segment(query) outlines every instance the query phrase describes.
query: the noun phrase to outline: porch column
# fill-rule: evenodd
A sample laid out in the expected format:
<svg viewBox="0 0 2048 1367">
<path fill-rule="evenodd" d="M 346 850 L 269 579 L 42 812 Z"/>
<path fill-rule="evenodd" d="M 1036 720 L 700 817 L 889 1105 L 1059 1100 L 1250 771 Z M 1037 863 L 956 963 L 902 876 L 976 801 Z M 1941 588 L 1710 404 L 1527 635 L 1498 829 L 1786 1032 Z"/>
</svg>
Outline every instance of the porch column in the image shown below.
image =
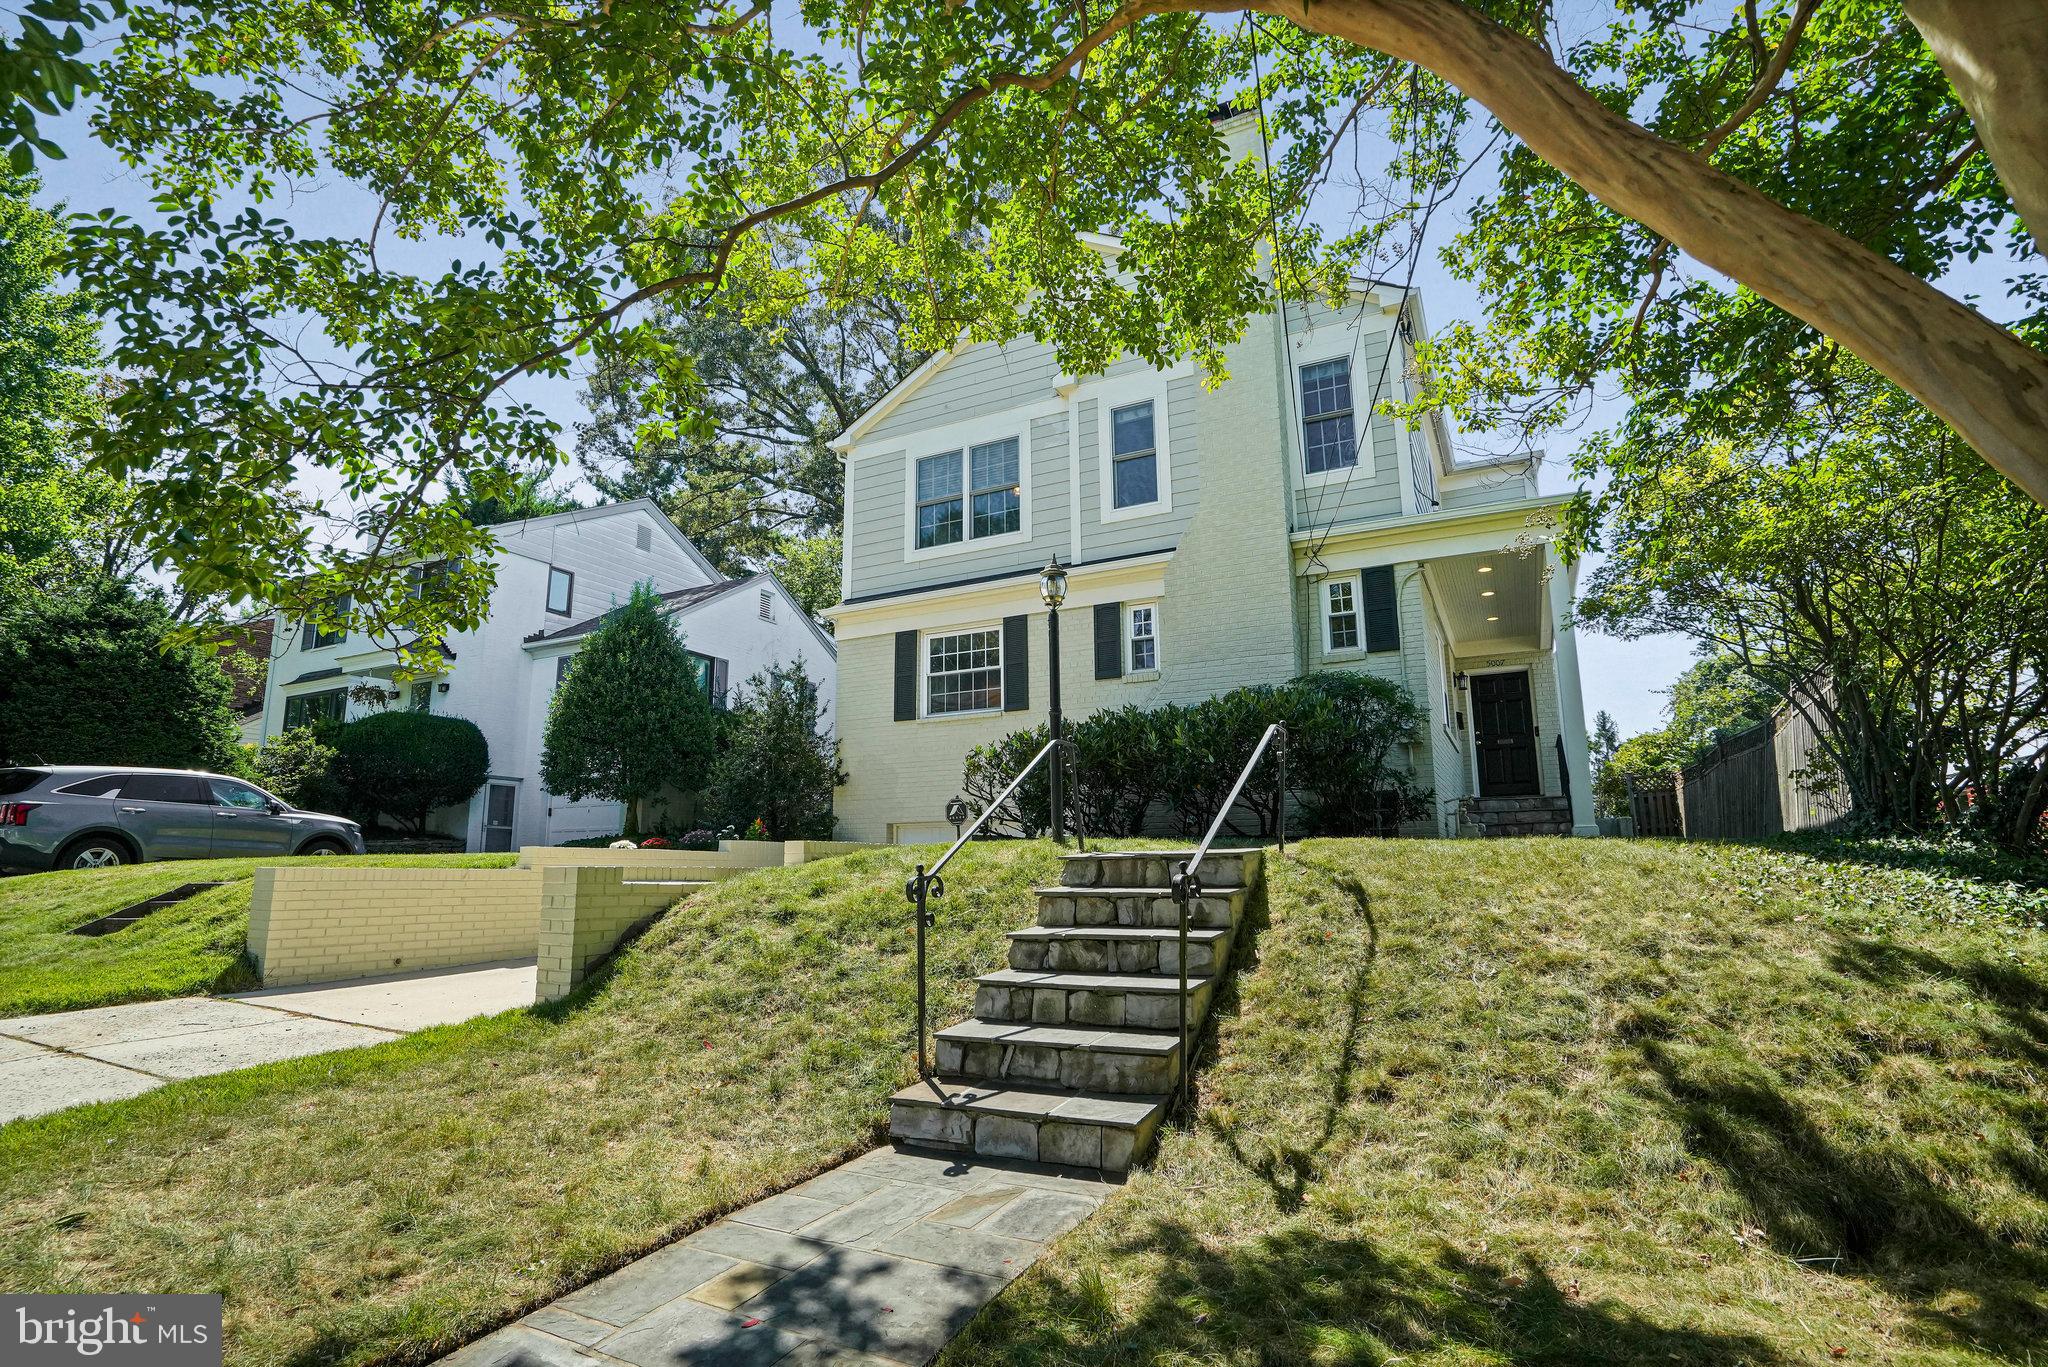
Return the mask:
<svg viewBox="0 0 2048 1367">
<path fill-rule="evenodd" d="M 1555 633 L 1555 663 L 1561 731 L 1568 774 L 1574 836 L 1595 836 L 1599 835 L 1591 783 L 1589 746 L 1585 721 L 1575 631 L 1568 621 L 1575 599 L 1577 565 L 1564 563 L 1552 543 L 1546 545 L 1545 556 L 1550 573 L 1547 588 L 1552 625 Z"/>
</svg>

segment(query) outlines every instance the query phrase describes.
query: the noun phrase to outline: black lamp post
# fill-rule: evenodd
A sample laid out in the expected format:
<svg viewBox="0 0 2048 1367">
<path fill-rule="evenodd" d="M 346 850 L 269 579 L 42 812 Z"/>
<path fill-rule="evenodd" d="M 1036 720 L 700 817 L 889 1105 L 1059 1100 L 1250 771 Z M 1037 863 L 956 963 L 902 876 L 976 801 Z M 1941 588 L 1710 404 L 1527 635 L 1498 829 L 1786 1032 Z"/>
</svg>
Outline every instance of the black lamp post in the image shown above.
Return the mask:
<svg viewBox="0 0 2048 1367">
<path fill-rule="evenodd" d="M 1066 594 L 1067 573 L 1055 556 L 1040 573 L 1041 596 L 1048 609 L 1048 645 L 1050 657 L 1049 718 L 1050 736 L 1056 747 L 1050 776 L 1051 830 L 1054 843 L 1063 843 L 1065 835 L 1063 796 L 1064 749 L 1058 746 L 1063 737 L 1060 676 L 1059 610 Z"/>
</svg>

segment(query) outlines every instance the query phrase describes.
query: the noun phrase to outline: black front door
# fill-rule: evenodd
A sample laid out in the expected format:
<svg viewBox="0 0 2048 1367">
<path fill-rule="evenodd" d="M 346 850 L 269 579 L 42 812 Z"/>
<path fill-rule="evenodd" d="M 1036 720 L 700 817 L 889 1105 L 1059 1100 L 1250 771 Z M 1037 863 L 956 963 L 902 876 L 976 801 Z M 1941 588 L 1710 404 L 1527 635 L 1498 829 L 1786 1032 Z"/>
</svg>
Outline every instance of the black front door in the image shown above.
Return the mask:
<svg viewBox="0 0 2048 1367">
<path fill-rule="evenodd" d="M 1540 793 L 1529 676 L 1526 672 L 1473 675 L 1471 685 L 1481 797 L 1533 796 Z"/>
</svg>

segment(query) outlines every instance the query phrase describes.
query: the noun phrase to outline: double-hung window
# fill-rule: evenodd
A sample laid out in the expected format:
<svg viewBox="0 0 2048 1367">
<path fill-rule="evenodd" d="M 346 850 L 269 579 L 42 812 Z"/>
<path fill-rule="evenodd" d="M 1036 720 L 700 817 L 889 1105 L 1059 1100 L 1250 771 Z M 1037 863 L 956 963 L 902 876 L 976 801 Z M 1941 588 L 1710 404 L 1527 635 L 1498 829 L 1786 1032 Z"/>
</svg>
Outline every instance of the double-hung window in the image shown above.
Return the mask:
<svg viewBox="0 0 2048 1367">
<path fill-rule="evenodd" d="M 311 651 L 342 643 L 346 640 L 347 634 L 345 626 L 338 626 L 331 629 L 325 628 L 310 619 L 305 625 L 302 649 Z M 343 596 L 328 604 L 336 615 L 343 615 L 349 611 L 351 600 L 349 596 Z"/>
<path fill-rule="evenodd" d="M 546 606 L 548 614 L 567 616 L 572 613 L 574 575 L 570 571 L 555 567 L 549 567 Z"/>
<path fill-rule="evenodd" d="M 1014 437 L 920 458 L 915 466 L 915 547 L 927 549 L 1007 535 L 1021 530 L 1020 441 Z"/>
<path fill-rule="evenodd" d="M 1357 598 L 1357 581 L 1349 577 L 1327 580 L 1324 586 L 1326 610 L 1326 648 L 1331 651 L 1355 649 L 1360 645 L 1360 622 Z"/>
<path fill-rule="evenodd" d="M 1158 453 L 1155 431 L 1154 405 L 1147 401 L 1112 410 L 1111 419 L 1111 453 L 1112 507 L 1120 509 L 1159 502 Z"/>
<path fill-rule="evenodd" d="M 1139 673 L 1156 670 L 1158 666 L 1157 620 L 1154 605 L 1133 605 L 1129 611 L 1128 637 L 1129 645 L 1129 673 Z"/>
<path fill-rule="evenodd" d="M 997 628 L 928 636 L 925 641 L 926 713 L 931 716 L 998 710 L 1003 706 L 1002 683 L 1001 632 Z"/>
<path fill-rule="evenodd" d="M 1347 357 L 1303 366 L 1300 371 L 1302 399 L 1304 457 L 1306 472 L 1313 475 L 1354 468 L 1358 459 L 1354 426 L 1350 363 Z"/>
</svg>

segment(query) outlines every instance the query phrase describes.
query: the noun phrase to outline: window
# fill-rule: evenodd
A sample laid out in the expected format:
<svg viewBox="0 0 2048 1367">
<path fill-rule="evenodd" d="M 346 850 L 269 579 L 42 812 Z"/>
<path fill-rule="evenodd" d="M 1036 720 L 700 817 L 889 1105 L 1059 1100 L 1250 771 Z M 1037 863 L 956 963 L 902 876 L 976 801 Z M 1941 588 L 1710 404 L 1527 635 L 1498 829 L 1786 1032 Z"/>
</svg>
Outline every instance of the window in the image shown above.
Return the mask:
<svg viewBox="0 0 2048 1367">
<path fill-rule="evenodd" d="M 554 688 L 559 689 L 571 672 L 573 655 L 558 656 L 556 662 Z"/>
<path fill-rule="evenodd" d="M 955 543 L 961 540 L 963 528 L 961 488 L 962 452 L 955 451 L 918 460 L 916 466 L 916 546 L 921 549 Z"/>
<path fill-rule="evenodd" d="M 645 525 L 641 525 L 636 528 L 636 548 L 641 552 L 647 552 L 651 550 L 651 529 Z"/>
<path fill-rule="evenodd" d="M 759 594 L 759 616 L 761 620 L 775 622 L 774 601 L 772 591 L 763 589 Z"/>
<path fill-rule="evenodd" d="M 1136 605 L 1129 609 L 1129 672 L 1136 673 L 1156 670 L 1158 665 L 1157 648 L 1157 629 L 1155 609 L 1152 605 Z"/>
<path fill-rule="evenodd" d="M 431 713 L 431 702 L 434 686 L 432 680 L 421 680 L 413 682 L 409 691 L 408 710 L 415 713 Z"/>
<path fill-rule="evenodd" d="M 1350 363 L 1346 358 L 1306 365 L 1300 370 L 1303 407 L 1305 468 L 1310 475 L 1352 468 L 1358 462 L 1353 422 Z"/>
<path fill-rule="evenodd" d="M 311 620 L 305 623 L 302 649 L 310 651 L 340 644 L 346 640 L 346 627 L 337 627 L 329 631 Z M 330 611 L 337 615 L 345 615 L 350 607 L 350 598 L 344 596 L 328 604 Z"/>
<path fill-rule="evenodd" d="M 1019 479 L 1019 441 L 1013 437 L 972 447 L 970 455 L 973 501 L 970 537 L 976 539 L 1020 531 L 1021 502 Z"/>
<path fill-rule="evenodd" d="M 1001 632 L 994 628 L 933 636 L 926 640 L 926 714 L 932 716 L 999 710 L 1002 706 Z"/>
<path fill-rule="evenodd" d="M 686 651 L 692 665 L 696 684 L 707 693 L 715 710 L 724 710 L 727 705 L 727 661 L 690 651 Z"/>
<path fill-rule="evenodd" d="M 118 774 L 105 774 L 73 783 L 55 790 L 59 794 L 95 797 L 111 797 L 119 791 L 124 775 Z M 17 791 L 21 789 L 10 789 L 0 783 L 0 792 Z M 12 771 L 18 773 L 27 771 Z"/>
<path fill-rule="evenodd" d="M 550 566 L 548 579 L 546 607 L 550 614 L 566 616 L 572 613 L 574 575 L 566 570 Z"/>
<path fill-rule="evenodd" d="M 325 722 L 340 722 L 346 717 L 347 689 L 336 689 L 324 692 L 288 696 L 285 701 L 284 730 L 292 730 Z"/>
<path fill-rule="evenodd" d="M 1326 601 L 1326 648 L 1332 651 L 1358 648 L 1360 641 L 1360 633 L 1356 581 L 1350 577 L 1328 581 L 1325 585 Z"/>
<path fill-rule="evenodd" d="M 1148 401 L 1114 410 L 1111 419 L 1112 441 L 1112 505 L 1118 509 L 1153 503 L 1159 500 L 1158 465 L 1153 404 Z"/>
<path fill-rule="evenodd" d="M 445 558 L 413 566 L 409 573 L 412 579 L 412 596 L 417 599 L 434 597 L 444 592 L 449 572 L 449 563 Z"/>
<path fill-rule="evenodd" d="M 914 480 L 914 548 L 922 550 L 1020 533 L 1022 525 L 1020 441 L 1013 437 L 917 459 Z"/>
<path fill-rule="evenodd" d="M 267 812 L 270 804 L 268 796 L 250 785 L 229 779 L 213 778 L 208 781 L 215 804 L 247 811 Z"/>
<path fill-rule="evenodd" d="M 135 801 L 151 801 L 203 805 L 210 803 L 210 795 L 199 777 L 183 774 L 132 774 L 127 776 L 120 790 L 123 799 Z"/>
</svg>

